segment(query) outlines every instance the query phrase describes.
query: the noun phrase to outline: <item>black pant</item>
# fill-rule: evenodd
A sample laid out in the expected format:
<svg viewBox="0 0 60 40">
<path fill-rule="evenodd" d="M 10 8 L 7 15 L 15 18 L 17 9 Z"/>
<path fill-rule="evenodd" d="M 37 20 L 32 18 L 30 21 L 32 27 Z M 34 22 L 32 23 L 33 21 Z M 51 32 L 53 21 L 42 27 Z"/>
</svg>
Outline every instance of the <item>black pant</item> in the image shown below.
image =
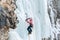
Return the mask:
<svg viewBox="0 0 60 40">
<path fill-rule="evenodd" d="M 27 29 L 28 30 L 28 34 L 31 34 L 32 32 L 32 26 L 30 24 Z"/>
</svg>

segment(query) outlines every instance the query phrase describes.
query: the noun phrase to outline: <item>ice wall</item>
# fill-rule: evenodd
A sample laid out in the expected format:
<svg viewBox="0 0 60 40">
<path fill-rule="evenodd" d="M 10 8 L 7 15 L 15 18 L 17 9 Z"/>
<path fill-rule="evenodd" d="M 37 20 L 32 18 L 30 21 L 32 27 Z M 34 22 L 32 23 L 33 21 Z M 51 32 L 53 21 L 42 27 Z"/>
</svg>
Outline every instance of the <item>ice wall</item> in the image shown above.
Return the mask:
<svg viewBox="0 0 60 40">
<path fill-rule="evenodd" d="M 25 22 L 25 20 L 26 18 L 31 17 L 33 18 L 34 25 L 33 32 L 33 39 L 29 39 L 32 40 L 41 40 L 41 38 L 46 37 L 46 38 L 50 36 L 50 26 L 52 25 L 49 25 L 50 23 L 49 17 L 47 11 L 47 0 L 17 0 L 16 4 L 17 4 L 16 14 L 17 14 L 19 20 L 19 24 L 17 26 L 16 30 L 23 39 L 24 40 L 28 40 L 27 26 L 29 25 Z M 27 14 L 27 15 L 26 16 L 26 14 Z"/>
</svg>

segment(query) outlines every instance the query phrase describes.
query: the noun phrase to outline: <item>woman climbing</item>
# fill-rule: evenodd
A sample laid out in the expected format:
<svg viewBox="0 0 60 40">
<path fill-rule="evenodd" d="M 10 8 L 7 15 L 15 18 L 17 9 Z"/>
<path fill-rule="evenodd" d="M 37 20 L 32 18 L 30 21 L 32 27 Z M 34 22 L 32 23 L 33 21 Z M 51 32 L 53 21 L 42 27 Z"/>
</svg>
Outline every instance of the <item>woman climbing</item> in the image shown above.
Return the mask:
<svg viewBox="0 0 60 40">
<path fill-rule="evenodd" d="M 32 33 L 33 23 L 32 18 L 28 18 L 27 17 L 26 22 L 30 24 L 29 25 L 27 29 L 29 35 L 30 34 Z"/>
</svg>

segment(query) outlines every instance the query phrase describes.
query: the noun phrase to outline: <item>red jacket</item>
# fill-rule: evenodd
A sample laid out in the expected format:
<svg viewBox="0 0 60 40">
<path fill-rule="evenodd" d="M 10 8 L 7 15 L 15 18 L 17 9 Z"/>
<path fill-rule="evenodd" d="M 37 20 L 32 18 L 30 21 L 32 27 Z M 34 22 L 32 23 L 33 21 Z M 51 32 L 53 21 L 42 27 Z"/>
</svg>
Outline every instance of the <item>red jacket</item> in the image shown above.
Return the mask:
<svg viewBox="0 0 60 40">
<path fill-rule="evenodd" d="M 26 19 L 27 23 L 28 23 L 32 25 L 33 25 L 33 21 L 32 18 L 28 18 Z"/>
</svg>

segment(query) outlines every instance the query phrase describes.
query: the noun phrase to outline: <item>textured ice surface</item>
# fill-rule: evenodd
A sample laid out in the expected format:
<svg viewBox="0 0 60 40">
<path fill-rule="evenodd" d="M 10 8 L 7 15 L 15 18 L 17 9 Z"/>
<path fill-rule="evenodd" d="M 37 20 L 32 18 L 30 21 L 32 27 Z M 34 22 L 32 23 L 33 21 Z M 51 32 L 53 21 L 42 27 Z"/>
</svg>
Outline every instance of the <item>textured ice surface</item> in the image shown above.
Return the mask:
<svg viewBox="0 0 60 40">
<path fill-rule="evenodd" d="M 16 31 L 12 30 L 10 30 L 9 35 L 9 40 L 23 40 Z"/>
<path fill-rule="evenodd" d="M 33 32 L 30 36 L 30 40 L 41 40 L 42 37 L 49 37 L 50 33 L 50 26 L 52 26 L 48 24 L 50 24 L 49 18 L 47 12 L 47 4 L 46 6 L 47 1 L 41 0 L 17 0 L 16 4 L 17 4 L 16 14 L 17 14 L 19 20 L 19 24 L 17 26 L 16 30 L 18 33 L 23 39 L 24 40 L 28 40 L 28 34 L 27 29 L 28 25 L 25 21 L 26 18 L 31 17 L 33 18 L 34 24 Z M 27 14 L 26 15 L 26 13 L 27 13 Z M 46 18 L 47 18 L 47 19 L 46 20 Z M 47 22 L 47 20 L 48 20 L 48 21 Z M 48 28 L 48 26 L 49 26 L 49 27 Z"/>
</svg>

